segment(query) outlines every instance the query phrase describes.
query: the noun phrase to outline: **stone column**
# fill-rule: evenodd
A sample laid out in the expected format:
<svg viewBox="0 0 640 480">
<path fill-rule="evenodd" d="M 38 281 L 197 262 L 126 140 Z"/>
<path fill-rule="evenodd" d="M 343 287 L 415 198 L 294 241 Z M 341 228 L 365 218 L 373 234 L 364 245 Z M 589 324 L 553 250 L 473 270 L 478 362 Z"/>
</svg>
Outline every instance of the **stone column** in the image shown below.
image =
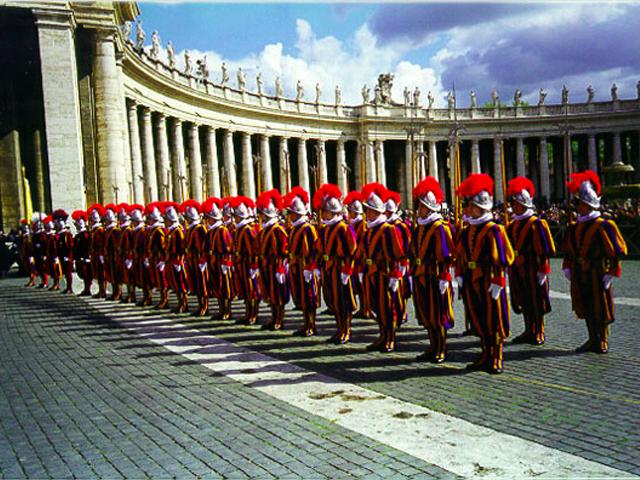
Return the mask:
<svg viewBox="0 0 640 480">
<path fill-rule="evenodd" d="M 328 183 L 328 172 L 326 155 L 325 142 L 324 140 L 319 139 L 316 144 L 317 152 L 317 173 L 319 177 L 319 181 L 320 185 Z"/>
<path fill-rule="evenodd" d="M 597 173 L 598 171 L 597 149 L 596 144 L 596 139 L 594 134 L 588 134 L 588 169 L 592 170 Z"/>
<path fill-rule="evenodd" d="M 305 138 L 300 138 L 298 142 L 298 150 L 297 154 L 298 158 L 298 184 L 304 189 L 311 193 L 310 189 L 309 176 L 309 169 L 307 157 L 306 142 Z"/>
<path fill-rule="evenodd" d="M 45 181 L 45 167 L 42 152 L 42 135 L 41 130 L 34 130 L 33 135 L 34 162 L 35 172 L 35 197 L 33 201 L 33 209 L 42 212 L 47 211 L 47 191 Z"/>
<path fill-rule="evenodd" d="M 336 145 L 336 157 L 337 179 L 338 185 L 344 194 L 347 192 L 349 187 L 348 185 L 346 156 L 345 149 L 345 141 L 341 139 L 338 139 Z"/>
<path fill-rule="evenodd" d="M 251 198 L 255 199 L 256 195 L 255 186 L 255 177 L 254 173 L 250 134 L 246 132 L 242 132 L 241 137 L 241 149 L 242 171 L 242 194 Z"/>
<path fill-rule="evenodd" d="M 170 173 L 170 164 L 166 122 L 166 117 L 163 113 L 158 113 L 156 118 L 155 129 L 155 147 L 157 171 L 158 199 L 167 201 L 171 199 L 170 184 L 171 184 Z"/>
<path fill-rule="evenodd" d="M 210 126 L 206 126 L 205 129 L 207 170 L 207 192 L 209 196 L 214 196 L 219 198 L 221 195 L 219 165 L 215 129 Z"/>
<path fill-rule="evenodd" d="M 481 173 L 480 151 L 479 144 L 479 139 L 473 138 L 471 145 L 471 173 Z"/>
<path fill-rule="evenodd" d="M 384 151 L 384 144 L 382 140 L 377 140 L 374 145 L 375 153 L 376 176 L 380 184 L 386 185 L 386 171 Z"/>
<path fill-rule="evenodd" d="M 182 126 L 182 120 L 175 118 L 171 124 L 172 168 L 173 197 L 175 202 L 181 202 L 185 200 L 188 195 L 188 190 L 187 173 Z"/>
<path fill-rule="evenodd" d="M 52 206 L 63 206 L 70 211 L 85 208 L 82 138 L 79 97 L 78 74 L 74 36 L 75 23 L 71 10 L 53 10 L 33 8 L 37 32 L 42 82 L 43 106 L 47 158 L 49 174 L 50 199 Z"/>
<path fill-rule="evenodd" d="M 498 139 L 494 139 L 494 156 L 493 175 L 495 184 L 495 188 L 494 199 L 495 203 L 499 203 L 503 202 L 504 198 L 503 190 L 502 185 L 502 176 L 501 153 L 501 143 Z"/>
<path fill-rule="evenodd" d="M 155 156 L 153 141 L 153 136 L 150 110 L 146 107 L 142 107 L 142 120 L 141 139 L 143 166 L 144 188 L 144 198 L 147 203 L 158 199 L 158 192 Z"/>
<path fill-rule="evenodd" d="M 123 143 L 122 141 L 123 152 L 122 161 L 125 167 L 125 176 L 126 188 L 125 192 L 121 192 L 121 198 L 124 197 L 128 203 L 133 202 L 133 173 L 132 169 L 129 130 L 127 127 L 127 110 L 125 93 L 124 88 L 124 83 L 123 62 L 124 52 L 120 50 L 116 50 L 116 64 L 118 76 L 118 83 L 120 88 L 119 95 L 121 99 L 120 105 L 121 129 L 123 133 Z"/>
<path fill-rule="evenodd" d="M 404 202 L 407 206 L 407 208 L 412 209 L 413 207 L 413 198 L 412 193 L 413 187 L 415 182 L 419 181 L 419 179 L 414 179 L 413 167 L 413 163 L 412 158 L 413 156 L 411 139 L 405 142 L 405 159 L 404 157 L 405 168 L 404 172 L 405 176 L 406 189 Z"/>
<path fill-rule="evenodd" d="M 134 202 L 140 203 L 144 203 L 145 195 L 141 148 L 140 142 L 138 118 L 137 107 L 135 101 L 130 101 L 128 105 L 128 122 L 130 149 L 132 176 Z"/>
<path fill-rule="evenodd" d="M 373 142 L 368 140 L 365 145 L 365 152 L 366 174 L 366 183 L 370 183 L 376 181 L 377 174 L 375 162 L 375 155 Z"/>
<path fill-rule="evenodd" d="M 99 181 L 100 195 L 104 203 L 116 201 L 116 189 L 118 189 L 118 200 L 123 201 L 127 196 L 126 168 L 123 160 L 124 144 L 124 128 L 121 110 L 125 102 L 120 84 L 120 80 L 116 63 L 115 31 L 107 30 L 96 30 L 94 40 L 93 72 L 94 92 L 94 104 L 96 129 L 98 175 Z"/>
<path fill-rule="evenodd" d="M 282 136 L 279 141 L 279 180 L 280 190 L 284 192 L 289 190 L 291 186 L 291 177 L 290 166 L 289 162 L 290 160 L 288 148 L 288 139 Z"/>
<path fill-rule="evenodd" d="M 540 195 L 548 205 L 550 201 L 550 182 L 549 161 L 548 156 L 547 141 L 545 137 L 540 137 L 539 144 L 540 188 Z"/>
<path fill-rule="evenodd" d="M 424 154 L 424 141 L 420 139 L 415 141 L 416 151 L 417 171 L 418 177 L 418 181 L 419 181 L 426 176 L 426 166 L 425 162 L 426 160 Z"/>
<path fill-rule="evenodd" d="M 355 188 L 359 191 L 364 184 L 363 179 L 363 151 L 364 147 L 362 142 L 357 141 L 355 156 L 354 170 Z"/>
<path fill-rule="evenodd" d="M 613 147 L 613 162 L 614 164 L 618 163 L 622 163 L 621 135 L 619 131 L 615 131 L 612 135 Z"/>
<path fill-rule="evenodd" d="M 525 170 L 524 147 L 524 139 L 519 137 L 516 140 L 516 176 L 525 176 Z"/>
<path fill-rule="evenodd" d="M 198 125 L 191 123 L 189 126 L 189 158 L 190 182 L 189 180 L 191 198 L 200 202 L 204 200 L 203 195 L 203 184 L 205 180 L 203 176 L 200 142 Z"/>
<path fill-rule="evenodd" d="M 233 132 L 229 130 L 224 131 L 223 155 L 224 169 L 226 180 L 227 181 L 222 183 L 222 196 L 237 196 L 238 192 L 236 176 L 235 157 L 233 138 Z M 225 191 L 225 184 L 226 182 L 226 194 Z"/>
<path fill-rule="evenodd" d="M 264 191 L 268 190 L 273 189 L 273 179 L 270 150 L 269 136 L 265 135 L 261 135 L 260 138 L 261 176 L 262 190 Z"/>
</svg>

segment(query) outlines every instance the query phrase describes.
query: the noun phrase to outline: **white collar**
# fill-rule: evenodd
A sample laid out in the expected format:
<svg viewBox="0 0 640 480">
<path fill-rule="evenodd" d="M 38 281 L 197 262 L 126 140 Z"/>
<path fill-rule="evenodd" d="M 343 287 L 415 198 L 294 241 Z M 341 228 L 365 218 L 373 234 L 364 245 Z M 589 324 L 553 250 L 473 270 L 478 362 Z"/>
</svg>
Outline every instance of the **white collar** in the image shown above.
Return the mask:
<svg viewBox="0 0 640 480">
<path fill-rule="evenodd" d="M 387 216 L 381 213 L 377 218 L 371 221 L 367 221 L 367 228 L 369 228 L 374 227 L 386 222 L 387 220 Z"/>
<path fill-rule="evenodd" d="M 253 219 L 250 217 L 240 221 L 240 222 L 235 224 L 235 227 L 239 229 L 248 224 L 253 222 Z"/>
<path fill-rule="evenodd" d="M 149 229 L 155 228 L 156 227 L 160 227 L 164 226 L 161 221 L 156 221 L 156 222 L 150 225 L 149 224 Z"/>
<path fill-rule="evenodd" d="M 486 212 L 486 213 L 479 217 L 475 218 L 469 218 L 469 223 L 472 225 L 480 225 L 492 220 L 493 216 L 491 212 Z"/>
<path fill-rule="evenodd" d="M 114 222 L 112 222 L 107 225 L 106 226 L 107 229 L 112 229 L 116 227 L 118 225 Z"/>
<path fill-rule="evenodd" d="M 91 230 L 98 229 L 96 228 L 102 227 L 101 223 L 95 223 L 90 226 Z"/>
<path fill-rule="evenodd" d="M 277 216 L 271 218 L 267 221 L 261 224 L 263 228 L 267 228 L 272 226 L 277 223 L 278 223 L 278 218 Z"/>
<path fill-rule="evenodd" d="M 517 215 L 519 214 L 514 214 L 513 219 L 516 220 L 522 220 L 527 219 L 534 215 L 534 210 L 529 208 L 522 213 L 523 214 Z"/>
<path fill-rule="evenodd" d="M 172 231 L 181 225 L 180 224 L 179 222 L 174 222 L 176 223 L 173 223 L 167 227 L 168 231 Z"/>
<path fill-rule="evenodd" d="M 120 228 L 126 228 L 132 223 L 129 221 L 125 221 L 127 222 L 124 222 L 120 224 Z"/>
<path fill-rule="evenodd" d="M 81 233 L 86 231 L 86 227 L 84 227 L 82 228 L 77 230 L 77 233 Z"/>
<path fill-rule="evenodd" d="M 387 221 L 390 223 L 396 222 L 395 221 L 400 219 L 399 214 L 398 216 L 397 212 L 395 212 L 390 216 Z"/>
<path fill-rule="evenodd" d="M 583 223 L 581 222 L 586 222 L 592 220 L 593 220 L 601 216 L 601 212 L 597 210 L 592 210 L 592 211 L 585 215 L 579 216 L 577 217 L 577 221 Z"/>
<path fill-rule="evenodd" d="M 342 220 L 342 217 L 339 215 L 337 215 L 328 220 L 322 220 L 322 224 L 328 226 L 334 225 L 338 223 Z"/>
<path fill-rule="evenodd" d="M 307 222 L 308 221 L 308 217 L 307 216 L 303 216 L 296 220 L 297 221 L 292 222 L 292 226 L 295 227 L 297 227 Z"/>
<path fill-rule="evenodd" d="M 144 227 L 144 223 L 139 223 L 139 224 L 134 226 L 134 231 L 140 230 L 140 229 Z"/>
<path fill-rule="evenodd" d="M 443 218 L 441 214 L 437 212 L 433 212 L 428 215 L 429 216 L 417 218 L 417 223 L 422 226 L 431 224 L 438 220 L 440 220 Z"/>
<path fill-rule="evenodd" d="M 200 223 L 200 219 L 195 219 L 186 226 L 190 229 L 199 224 Z"/>
<path fill-rule="evenodd" d="M 207 225 L 207 229 L 210 230 L 211 230 L 218 227 L 222 225 L 223 222 L 220 219 L 213 224 L 209 225 L 208 223 Z"/>
<path fill-rule="evenodd" d="M 349 223 L 354 226 L 358 224 L 363 221 L 361 217 L 362 216 L 359 216 L 349 219 Z"/>
</svg>

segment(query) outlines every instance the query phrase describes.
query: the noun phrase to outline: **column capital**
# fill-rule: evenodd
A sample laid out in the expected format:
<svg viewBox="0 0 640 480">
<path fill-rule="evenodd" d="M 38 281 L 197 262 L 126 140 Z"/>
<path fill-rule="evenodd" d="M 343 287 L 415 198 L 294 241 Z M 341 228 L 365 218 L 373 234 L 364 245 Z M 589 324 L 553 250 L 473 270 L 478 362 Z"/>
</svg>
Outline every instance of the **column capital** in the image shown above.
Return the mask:
<svg viewBox="0 0 640 480">
<path fill-rule="evenodd" d="M 154 112 L 158 120 L 166 120 L 167 116 L 166 114 L 162 112 L 157 111 L 155 112 Z"/>
<path fill-rule="evenodd" d="M 48 28 L 64 30 L 70 29 L 75 30 L 77 25 L 72 11 L 65 8 L 48 8 L 44 9 L 34 8 L 31 11 L 35 18 L 35 23 L 38 28 Z"/>
<path fill-rule="evenodd" d="M 173 124 L 176 128 L 182 125 L 183 121 L 179 118 L 175 117 L 173 117 Z"/>
</svg>

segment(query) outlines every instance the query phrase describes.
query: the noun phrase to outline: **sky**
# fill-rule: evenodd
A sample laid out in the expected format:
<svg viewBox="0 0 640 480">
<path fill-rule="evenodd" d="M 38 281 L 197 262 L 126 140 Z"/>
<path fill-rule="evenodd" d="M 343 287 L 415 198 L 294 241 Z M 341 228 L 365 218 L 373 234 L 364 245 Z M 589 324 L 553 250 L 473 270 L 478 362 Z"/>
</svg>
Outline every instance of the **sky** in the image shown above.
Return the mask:
<svg viewBox="0 0 640 480">
<path fill-rule="evenodd" d="M 587 85 L 593 85 L 596 101 L 609 101 L 612 82 L 617 83 L 619 98 L 636 98 L 640 69 L 640 3 L 590 2 L 568 3 L 381 3 L 165 3 L 138 2 L 147 46 L 153 31 L 158 30 L 163 47 L 171 40 L 181 66 L 185 48 L 194 61 L 206 55 L 211 81 L 220 82 L 220 64 L 226 61 L 232 85 L 236 83 L 236 73 L 239 66 L 245 71 L 248 90 L 256 90 L 256 73 L 261 72 L 266 93 L 274 93 L 275 76 L 280 76 L 286 96 L 295 97 L 297 80 L 303 83 L 306 100 L 315 98 L 316 83 L 320 84 L 322 102 L 333 103 L 336 85 L 340 86 L 343 104 L 361 104 L 361 89 L 366 83 L 372 92 L 379 73 L 394 73 L 393 98 L 401 103 L 404 86 L 421 89 L 423 105 L 430 90 L 435 99 L 435 106 L 445 106 L 447 93 L 455 87 L 458 107 L 467 107 L 470 102 L 470 91 L 475 90 L 479 106 L 490 100 L 491 90 L 496 89 L 502 101 L 511 104 L 516 88 L 521 90 L 523 100 L 536 105 L 540 87 L 547 92 L 547 103 L 560 103 L 562 86 L 567 85 L 571 102 L 585 102 Z"/>
</svg>

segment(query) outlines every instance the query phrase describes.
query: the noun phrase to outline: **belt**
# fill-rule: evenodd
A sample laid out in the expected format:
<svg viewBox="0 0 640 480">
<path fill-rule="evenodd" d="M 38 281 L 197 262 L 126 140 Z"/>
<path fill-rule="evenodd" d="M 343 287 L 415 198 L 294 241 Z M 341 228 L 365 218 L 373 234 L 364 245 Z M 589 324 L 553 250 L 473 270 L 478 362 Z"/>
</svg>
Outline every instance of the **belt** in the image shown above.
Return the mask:
<svg viewBox="0 0 640 480">
<path fill-rule="evenodd" d="M 329 255 L 325 254 L 324 253 L 322 257 L 324 261 L 329 261 L 330 258 Z"/>
<path fill-rule="evenodd" d="M 468 268 L 470 269 L 474 269 L 478 266 L 476 261 L 469 261 L 467 264 Z"/>
<path fill-rule="evenodd" d="M 419 266 L 423 263 L 422 262 L 420 258 L 416 258 L 418 259 L 415 259 L 414 264 L 415 262 L 415 265 Z"/>
</svg>

